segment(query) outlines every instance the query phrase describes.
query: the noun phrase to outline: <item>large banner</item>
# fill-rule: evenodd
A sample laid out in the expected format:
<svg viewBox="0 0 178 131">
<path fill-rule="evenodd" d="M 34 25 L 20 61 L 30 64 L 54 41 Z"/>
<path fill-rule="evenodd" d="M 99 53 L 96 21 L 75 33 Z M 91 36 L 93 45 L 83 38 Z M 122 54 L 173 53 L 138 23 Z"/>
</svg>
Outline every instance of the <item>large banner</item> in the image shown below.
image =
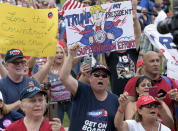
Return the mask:
<svg viewBox="0 0 178 131">
<path fill-rule="evenodd" d="M 55 52 L 57 43 L 56 35 L 57 37 L 58 19 L 58 10 L 56 9 L 34 9 L 21 7 L 7 4 L 0 4 L 0 53 L 6 53 L 7 51 L 8 50 L 13 48 L 22 50 L 26 56 L 39 56 L 43 57 L 48 56 L 55 56 Z"/>
<path fill-rule="evenodd" d="M 132 6 L 131 1 L 124 1 L 126 2 L 122 2 L 107 4 L 99 5 L 87 7 L 76 9 L 65 11 L 65 19 L 67 35 L 67 42 L 68 46 L 69 46 L 76 43 L 80 43 L 80 49 L 77 54 L 77 56 L 84 56 L 92 54 L 96 54 L 118 50 L 123 50 L 133 48 L 135 48 L 135 44 L 134 33 L 133 25 Z"/>
<path fill-rule="evenodd" d="M 146 26 L 144 30 L 144 32 L 147 36 L 153 45 L 157 48 L 163 53 L 167 60 L 167 74 L 168 76 L 177 80 L 178 80 L 178 51 L 172 47 L 176 45 L 172 42 L 173 39 L 171 34 L 164 34 L 166 35 L 161 34 L 157 31 L 156 26 L 153 24 L 149 24 L 151 25 Z"/>
</svg>

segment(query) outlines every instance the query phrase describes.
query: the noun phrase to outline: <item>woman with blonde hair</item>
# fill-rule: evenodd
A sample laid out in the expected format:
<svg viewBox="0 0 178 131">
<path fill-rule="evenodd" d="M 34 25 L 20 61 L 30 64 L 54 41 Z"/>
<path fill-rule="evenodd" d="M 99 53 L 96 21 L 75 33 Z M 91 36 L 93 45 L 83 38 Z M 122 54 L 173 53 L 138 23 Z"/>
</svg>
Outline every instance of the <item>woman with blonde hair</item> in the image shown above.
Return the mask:
<svg viewBox="0 0 178 131">
<path fill-rule="evenodd" d="M 47 62 L 42 69 L 38 72 L 36 76 L 40 76 L 41 79 L 40 82 L 45 79 L 45 84 L 44 89 L 47 90 L 50 102 L 57 102 L 58 104 L 58 114 L 61 121 L 62 122 L 63 122 L 64 116 L 64 112 L 66 111 L 68 115 L 68 116 L 70 120 L 71 109 L 72 105 L 71 100 L 71 94 L 64 86 L 60 79 L 60 74 L 63 63 L 66 57 L 66 55 L 63 47 L 59 44 L 58 43 L 56 50 L 56 56 L 54 57 L 50 57 Z M 43 78 L 44 77 L 46 78 Z"/>
<path fill-rule="evenodd" d="M 160 123 L 160 122 L 158 119 L 158 114 L 160 106 L 162 106 L 162 104 L 151 96 L 149 95 L 144 95 L 138 98 L 137 102 L 136 103 L 137 111 L 136 111 L 132 120 L 128 120 L 124 121 L 124 111 L 126 106 L 128 102 L 128 94 L 126 91 L 124 94 L 120 95 L 120 97 L 118 100 L 120 104 L 120 105 L 116 114 L 114 122 L 117 129 L 117 130 L 122 131 L 171 131 L 168 127 Z"/>
</svg>

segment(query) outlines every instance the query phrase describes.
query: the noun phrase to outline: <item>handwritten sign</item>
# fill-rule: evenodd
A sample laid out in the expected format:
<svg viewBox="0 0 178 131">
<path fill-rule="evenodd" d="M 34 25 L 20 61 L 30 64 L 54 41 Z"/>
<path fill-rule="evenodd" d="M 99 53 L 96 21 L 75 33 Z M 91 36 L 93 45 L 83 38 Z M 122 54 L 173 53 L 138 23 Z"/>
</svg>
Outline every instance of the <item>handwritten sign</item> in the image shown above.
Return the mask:
<svg viewBox="0 0 178 131">
<path fill-rule="evenodd" d="M 68 46 L 69 46 L 76 43 L 80 43 L 80 49 L 77 54 L 77 56 L 84 56 L 92 54 L 96 54 L 118 50 L 123 50 L 133 48 L 135 48 L 135 43 L 133 26 L 132 7 L 131 1 L 124 1 L 126 2 L 122 2 L 107 4 L 93 6 L 70 10 L 66 11 L 64 15 L 66 19 L 65 19 L 67 35 L 67 42 Z"/>
<path fill-rule="evenodd" d="M 8 50 L 13 48 L 22 50 L 25 56 L 39 56 L 43 57 L 48 56 L 54 56 L 56 52 L 55 53 L 57 43 L 56 34 L 57 36 L 58 20 L 58 10 L 56 9 L 34 9 L 21 7 L 7 4 L 0 4 L 0 53 L 6 53 L 7 51 Z"/>
</svg>

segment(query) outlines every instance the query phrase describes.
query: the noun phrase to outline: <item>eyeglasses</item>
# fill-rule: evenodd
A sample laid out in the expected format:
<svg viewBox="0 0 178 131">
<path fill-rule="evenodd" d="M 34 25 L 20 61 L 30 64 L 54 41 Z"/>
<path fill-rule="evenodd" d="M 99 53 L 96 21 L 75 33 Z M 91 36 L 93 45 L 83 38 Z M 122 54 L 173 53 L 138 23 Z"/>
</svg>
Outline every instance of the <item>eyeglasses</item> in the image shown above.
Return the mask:
<svg viewBox="0 0 178 131">
<path fill-rule="evenodd" d="M 24 64 L 22 65 L 26 64 L 26 61 L 24 60 L 22 61 L 12 61 L 11 63 L 17 66 L 17 65 L 22 64 Z"/>
<path fill-rule="evenodd" d="M 156 108 L 158 107 L 158 104 L 156 103 L 148 103 L 150 104 L 143 105 L 140 107 L 151 108 L 153 107 Z"/>
<path fill-rule="evenodd" d="M 101 76 L 103 78 L 107 78 L 109 76 L 106 74 L 104 74 L 97 72 L 92 74 L 94 75 L 92 76 L 96 77 L 100 77 Z"/>
</svg>

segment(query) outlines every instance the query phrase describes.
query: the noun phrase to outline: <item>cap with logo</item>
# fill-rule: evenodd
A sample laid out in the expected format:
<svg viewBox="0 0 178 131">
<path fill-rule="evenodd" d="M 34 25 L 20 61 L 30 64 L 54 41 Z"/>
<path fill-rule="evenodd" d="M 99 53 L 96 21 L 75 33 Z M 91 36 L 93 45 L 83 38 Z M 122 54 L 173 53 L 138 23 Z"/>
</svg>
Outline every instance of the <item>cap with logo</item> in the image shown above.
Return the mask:
<svg viewBox="0 0 178 131">
<path fill-rule="evenodd" d="M 108 74 L 110 77 L 110 72 L 108 68 L 105 66 L 101 64 L 94 66 L 91 71 L 91 74 L 96 71 L 101 70 L 102 70 Z"/>
<path fill-rule="evenodd" d="M 25 87 L 20 93 L 20 100 L 27 98 L 30 98 L 34 96 L 38 93 L 42 93 L 42 94 L 46 95 L 46 92 L 44 91 L 42 91 L 41 87 L 33 86 L 27 86 L 29 87 Z"/>
<path fill-rule="evenodd" d="M 24 58 L 22 51 L 21 51 L 18 49 L 10 49 L 12 50 L 8 50 L 5 57 L 5 62 L 11 62 L 18 58 Z"/>
<path fill-rule="evenodd" d="M 139 97 L 136 104 L 137 108 L 139 108 L 144 105 L 146 105 L 153 102 L 158 103 L 156 104 L 161 105 L 161 103 L 155 99 L 150 95 L 144 95 L 140 97 Z"/>
</svg>

